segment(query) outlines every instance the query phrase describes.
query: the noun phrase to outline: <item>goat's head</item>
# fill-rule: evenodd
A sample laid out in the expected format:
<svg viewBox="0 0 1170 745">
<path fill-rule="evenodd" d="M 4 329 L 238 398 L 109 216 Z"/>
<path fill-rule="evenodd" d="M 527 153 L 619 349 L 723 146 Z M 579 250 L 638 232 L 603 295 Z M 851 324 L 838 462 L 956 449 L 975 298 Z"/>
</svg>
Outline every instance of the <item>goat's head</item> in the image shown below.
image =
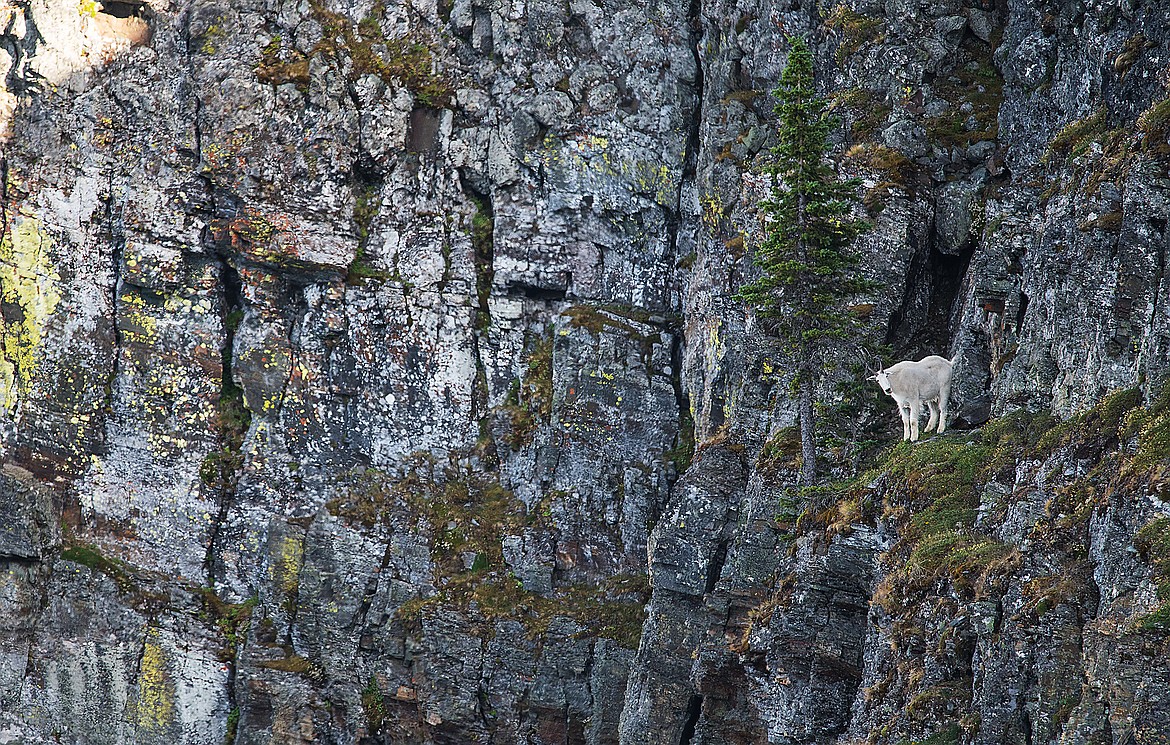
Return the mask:
<svg viewBox="0 0 1170 745">
<path fill-rule="evenodd" d="M 886 370 L 879 370 L 867 378 L 867 380 L 876 381 L 886 395 L 890 395 L 892 389 L 889 382 L 889 376 Z"/>
</svg>

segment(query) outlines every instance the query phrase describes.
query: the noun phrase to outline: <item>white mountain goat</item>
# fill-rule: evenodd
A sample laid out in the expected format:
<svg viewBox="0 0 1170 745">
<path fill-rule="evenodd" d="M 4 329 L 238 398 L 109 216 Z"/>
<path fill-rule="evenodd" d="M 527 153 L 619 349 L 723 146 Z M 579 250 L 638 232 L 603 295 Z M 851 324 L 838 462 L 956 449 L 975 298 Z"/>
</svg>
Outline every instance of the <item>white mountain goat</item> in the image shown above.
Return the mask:
<svg viewBox="0 0 1170 745">
<path fill-rule="evenodd" d="M 948 400 L 950 392 L 953 361 L 936 355 L 931 355 L 919 361 L 901 361 L 872 375 L 867 379 L 876 381 L 885 393 L 891 396 L 897 403 L 904 427 L 903 440 L 915 441 L 919 440 L 919 421 L 923 404 L 929 408 L 930 416 L 926 429 L 927 433 L 936 427 L 939 434 L 945 432 L 948 415 Z"/>
</svg>

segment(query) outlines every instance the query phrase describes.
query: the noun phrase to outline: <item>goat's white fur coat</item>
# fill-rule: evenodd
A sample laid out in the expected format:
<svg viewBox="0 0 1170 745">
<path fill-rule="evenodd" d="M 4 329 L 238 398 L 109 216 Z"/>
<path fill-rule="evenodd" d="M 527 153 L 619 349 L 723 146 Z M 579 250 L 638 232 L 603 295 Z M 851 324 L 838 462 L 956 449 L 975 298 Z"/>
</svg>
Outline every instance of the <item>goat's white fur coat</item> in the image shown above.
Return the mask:
<svg viewBox="0 0 1170 745">
<path fill-rule="evenodd" d="M 904 427 L 904 440 L 915 441 L 919 440 L 919 421 L 924 403 L 931 414 L 925 431 L 937 428 L 938 433 L 943 433 L 946 428 L 953 361 L 936 355 L 932 355 L 917 361 L 902 361 L 880 371 L 868 379 L 878 382 L 883 391 L 894 399 L 898 406 Z"/>
</svg>

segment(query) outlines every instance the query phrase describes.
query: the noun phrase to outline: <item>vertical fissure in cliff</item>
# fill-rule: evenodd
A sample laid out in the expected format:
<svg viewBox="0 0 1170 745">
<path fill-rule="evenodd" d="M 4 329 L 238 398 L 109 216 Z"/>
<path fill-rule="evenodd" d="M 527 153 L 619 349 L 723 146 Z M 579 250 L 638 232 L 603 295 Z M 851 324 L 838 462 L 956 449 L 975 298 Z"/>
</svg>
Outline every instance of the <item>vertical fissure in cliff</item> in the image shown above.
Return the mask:
<svg viewBox="0 0 1170 745">
<path fill-rule="evenodd" d="M 235 382 L 233 372 L 233 358 L 236 332 L 244 314 L 242 286 L 238 271 L 224 258 L 220 278 L 223 294 L 223 320 L 224 338 L 221 350 L 221 375 L 219 397 L 215 414 L 216 448 L 206 456 L 200 468 L 201 481 L 217 501 L 217 514 L 212 526 L 205 563 L 209 586 L 215 587 L 214 567 L 219 535 L 227 519 L 235 495 L 243 460 L 244 439 L 251 424 L 251 411 L 246 407 L 242 388 Z"/>
<path fill-rule="evenodd" d="M 924 242 L 917 247 L 908 271 L 905 291 L 899 307 L 891 317 L 885 340 L 886 344 L 912 355 L 946 354 L 953 336 L 956 319 L 955 309 L 970 262 L 976 250 L 976 242 L 974 238 L 952 253 L 940 250 L 934 226 Z"/>
<path fill-rule="evenodd" d="M 703 32 L 700 0 L 691 0 L 688 10 L 688 25 L 690 32 L 688 43 L 695 64 L 695 77 L 693 85 L 694 102 L 691 108 L 686 141 L 684 147 L 682 171 L 672 210 L 668 210 L 667 219 L 671 256 L 677 268 L 680 261 L 680 232 L 684 218 L 684 199 L 689 189 L 693 188 L 696 178 L 701 126 L 705 107 L 703 63 L 699 50 Z M 689 466 L 694 454 L 694 424 L 689 396 L 683 383 L 684 352 L 683 323 L 673 334 L 671 349 L 671 383 L 678 412 L 678 434 L 668 456 L 673 466 L 676 480 Z M 651 514 L 651 527 L 657 520 L 658 514 Z"/>
<path fill-rule="evenodd" d="M 693 694 L 688 703 L 685 722 L 679 741 L 679 745 L 691 745 L 696 733 L 698 722 L 702 712 L 703 696 L 699 694 Z"/>
<path fill-rule="evenodd" d="M 461 179 L 462 189 L 476 209 L 471 218 L 470 237 L 475 275 L 476 308 L 473 333 L 471 337 L 472 349 L 476 371 L 475 392 L 472 403 L 472 415 L 479 427 L 479 454 L 486 467 L 493 468 L 497 465 L 497 453 L 491 426 L 490 398 L 486 367 L 483 361 L 483 349 L 487 330 L 491 327 L 490 300 L 494 279 L 494 209 L 490 193 L 477 191 L 466 179 Z"/>
</svg>

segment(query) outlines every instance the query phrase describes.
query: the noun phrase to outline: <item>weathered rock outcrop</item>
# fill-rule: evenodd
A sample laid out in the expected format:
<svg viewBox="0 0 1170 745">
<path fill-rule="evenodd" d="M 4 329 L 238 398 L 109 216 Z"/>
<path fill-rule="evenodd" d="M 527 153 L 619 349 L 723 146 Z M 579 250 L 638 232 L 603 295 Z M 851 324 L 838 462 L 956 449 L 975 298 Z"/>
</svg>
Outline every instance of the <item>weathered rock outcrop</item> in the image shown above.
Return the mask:
<svg viewBox="0 0 1170 745">
<path fill-rule="evenodd" d="M 1045 0 L 622 2 L 389 4 L 376 0 L 165 0 L 63 3 L 19 0 L 0 5 L 0 218 L 0 743 L 243 743 L 1157 743 L 1170 736 L 1170 504 L 1167 497 L 1170 252 L 1170 10 L 1154 0 L 1058 3 Z M 896 418 L 842 353 L 822 392 L 825 488 L 797 492 L 786 360 L 734 297 L 752 267 L 761 184 L 752 172 L 773 138 L 769 92 L 785 62 L 788 32 L 807 36 L 842 126 L 836 138 L 840 169 L 863 178 L 865 272 L 885 289 L 854 308 L 897 356 L 956 355 L 956 433 L 894 448 Z"/>
</svg>

